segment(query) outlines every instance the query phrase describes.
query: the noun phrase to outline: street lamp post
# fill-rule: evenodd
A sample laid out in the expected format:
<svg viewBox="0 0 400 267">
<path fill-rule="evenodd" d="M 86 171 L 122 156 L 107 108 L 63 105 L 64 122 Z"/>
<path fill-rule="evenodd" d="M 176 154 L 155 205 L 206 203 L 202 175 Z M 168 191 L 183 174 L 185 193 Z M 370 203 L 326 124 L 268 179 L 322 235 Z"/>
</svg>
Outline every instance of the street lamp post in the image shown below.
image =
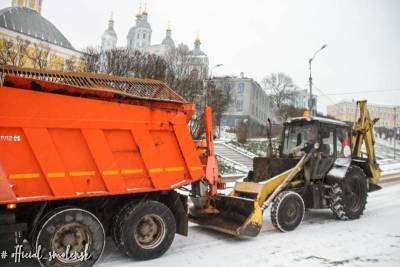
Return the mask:
<svg viewBox="0 0 400 267">
<path fill-rule="evenodd" d="M 325 43 L 323 46 L 314 53 L 313 57 L 309 59 L 309 89 L 310 93 L 309 106 L 310 115 L 314 115 L 313 110 L 313 104 L 312 87 L 312 70 L 311 65 L 312 67 L 312 62 L 318 53 L 322 50 L 328 46 Z"/>
<path fill-rule="evenodd" d="M 216 68 L 223 66 L 223 64 L 216 64 L 216 65 L 212 67 L 210 71 L 210 75 L 208 80 L 207 85 L 209 85 L 209 84 L 213 77 L 212 74 L 213 76 L 213 70 Z M 204 93 L 206 93 L 205 98 L 205 106 L 209 105 L 208 104 L 208 86 L 207 87 L 206 89 L 205 87 L 206 92 Z"/>
<path fill-rule="evenodd" d="M 213 75 L 213 70 L 216 68 L 223 66 L 223 64 L 216 64 L 215 66 L 211 68 L 210 75 L 210 79 L 212 79 L 213 78 L 212 73 Z"/>
</svg>

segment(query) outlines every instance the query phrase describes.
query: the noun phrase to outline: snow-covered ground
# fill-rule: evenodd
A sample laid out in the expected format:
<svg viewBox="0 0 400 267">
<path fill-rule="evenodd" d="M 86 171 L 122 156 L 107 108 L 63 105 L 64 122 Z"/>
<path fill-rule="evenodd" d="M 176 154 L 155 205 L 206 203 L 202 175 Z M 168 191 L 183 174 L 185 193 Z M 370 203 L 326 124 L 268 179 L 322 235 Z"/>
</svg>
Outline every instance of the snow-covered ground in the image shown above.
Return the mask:
<svg viewBox="0 0 400 267">
<path fill-rule="evenodd" d="M 277 232 L 269 223 L 269 212 L 264 215 L 264 228 L 258 237 L 251 239 L 239 239 L 202 228 L 196 225 L 190 225 L 189 236 L 185 237 L 177 235 L 171 247 L 163 257 L 154 260 L 142 262 L 132 261 L 121 255 L 110 241 L 102 259 L 98 266 L 189 266 L 330 266 L 400 266 L 400 183 L 389 183 L 383 185 L 383 189 L 370 194 L 364 215 L 361 219 L 352 221 L 335 221 L 328 210 L 313 210 L 307 212 L 303 224 L 293 232 L 285 233 Z"/>
</svg>

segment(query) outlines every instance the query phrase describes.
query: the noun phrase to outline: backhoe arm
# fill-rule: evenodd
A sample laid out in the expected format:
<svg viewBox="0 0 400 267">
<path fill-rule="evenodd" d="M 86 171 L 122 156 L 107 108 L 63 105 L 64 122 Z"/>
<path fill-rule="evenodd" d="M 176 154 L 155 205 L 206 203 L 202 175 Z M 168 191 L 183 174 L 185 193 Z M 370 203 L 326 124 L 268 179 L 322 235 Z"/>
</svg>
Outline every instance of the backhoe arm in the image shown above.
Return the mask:
<svg viewBox="0 0 400 267">
<path fill-rule="evenodd" d="M 374 147 L 375 143 L 375 139 L 373 127 L 378 120 L 379 119 L 372 119 L 368 110 L 366 99 L 361 101 L 357 101 L 356 118 L 353 129 L 352 146 L 352 152 L 353 158 L 362 158 L 361 151 L 364 142 L 366 150 L 368 166 L 370 170 L 371 175 L 370 179 L 370 183 L 377 185 L 379 182 L 381 174 L 381 171 L 377 162 Z"/>
</svg>

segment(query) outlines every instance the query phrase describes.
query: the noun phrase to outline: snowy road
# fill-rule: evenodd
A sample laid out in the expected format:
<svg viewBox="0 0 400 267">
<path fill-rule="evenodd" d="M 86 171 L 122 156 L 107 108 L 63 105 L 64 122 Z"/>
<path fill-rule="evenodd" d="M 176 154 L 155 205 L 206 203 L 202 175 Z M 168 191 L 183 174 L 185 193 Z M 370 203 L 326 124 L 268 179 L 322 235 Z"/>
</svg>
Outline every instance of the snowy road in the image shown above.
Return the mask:
<svg viewBox="0 0 400 267">
<path fill-rule="evenodd" d="M 264 228 L 258 237 L 253 239 L 238 239 L 204 229 L 195 225 L 190 226 L 188 238 L 177 235 L 169 251 L 161 258 L 144 262 L 137 262 L 129 260 L 119 253 L 112 243 L 108 241 L 108 246 L 98 266 L 106 267 L 111 266 L 203 266 L 327 266 L 400 266 L 400 183 L 394 183 L 384 184 L 382 190 L 370 194 L 366 210 L 363 217 L 359 220 L 342 222 L 333 220 L 330 211 L 308 211 L 302 225 L 293 232 L 285 233 L 277 232 L 269 223 L 269 212 L 264 215 Z"/>
</svg>

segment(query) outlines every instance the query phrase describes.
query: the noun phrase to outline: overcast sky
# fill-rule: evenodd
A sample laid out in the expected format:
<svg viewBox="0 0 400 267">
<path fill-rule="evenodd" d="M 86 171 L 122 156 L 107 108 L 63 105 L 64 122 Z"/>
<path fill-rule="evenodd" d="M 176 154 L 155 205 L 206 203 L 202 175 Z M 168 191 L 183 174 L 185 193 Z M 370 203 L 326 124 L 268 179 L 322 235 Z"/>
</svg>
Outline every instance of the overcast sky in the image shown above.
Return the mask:
<svg viewBox="0 0 400 267">
<path fill-rule="evenodd" d="M 330 1 L 312 0 L 248 0 L 244 1 L 220 0 L 148 0 L 147 5 L 149 20 L 153 30 L 152 43 L 160 43 L 164 36 L 168 21 L 171 21 L 173 39 L 178 43 L 182 42 L 193 46 L 194 39 L 198 34 L 202 42 L 202 48 L 210 57 L 210 67 L 220 63 L 224 66 L 214 70 L 214 75 L 237 74 L 244 72 L 246 76 L 254 78 L 259 81 L 267 74 L 274 72 L 283 72 L 291 76 L 298 86 L 306 88 L 308 83 L 308 58 L 325 42 L 328 47 L 318 55 L 313 64 L 313 76 L 317 95 L 326 94 L 331 96 L 320 96 L 318 106 L 321 111 L 325 111 L 325 106 L 344 99 L 366 99 L 376 104 L 400 105 L 400 0 L 334 0 Z M 55 24 L 70 41 L 76 49 L 81 49 L 89 45 L 99 45 L 101 36 L 107 25 L 111 13 L 113 11 L 119 46 L 126 46 L 126 36 L 130 27 L 134 26 L 136 13 L 139 7 L 139 0 L 44 0 L 42 15 Z M 0 0 L 0 8 L 10 6 L 11 0 Z"/>
</svg>

